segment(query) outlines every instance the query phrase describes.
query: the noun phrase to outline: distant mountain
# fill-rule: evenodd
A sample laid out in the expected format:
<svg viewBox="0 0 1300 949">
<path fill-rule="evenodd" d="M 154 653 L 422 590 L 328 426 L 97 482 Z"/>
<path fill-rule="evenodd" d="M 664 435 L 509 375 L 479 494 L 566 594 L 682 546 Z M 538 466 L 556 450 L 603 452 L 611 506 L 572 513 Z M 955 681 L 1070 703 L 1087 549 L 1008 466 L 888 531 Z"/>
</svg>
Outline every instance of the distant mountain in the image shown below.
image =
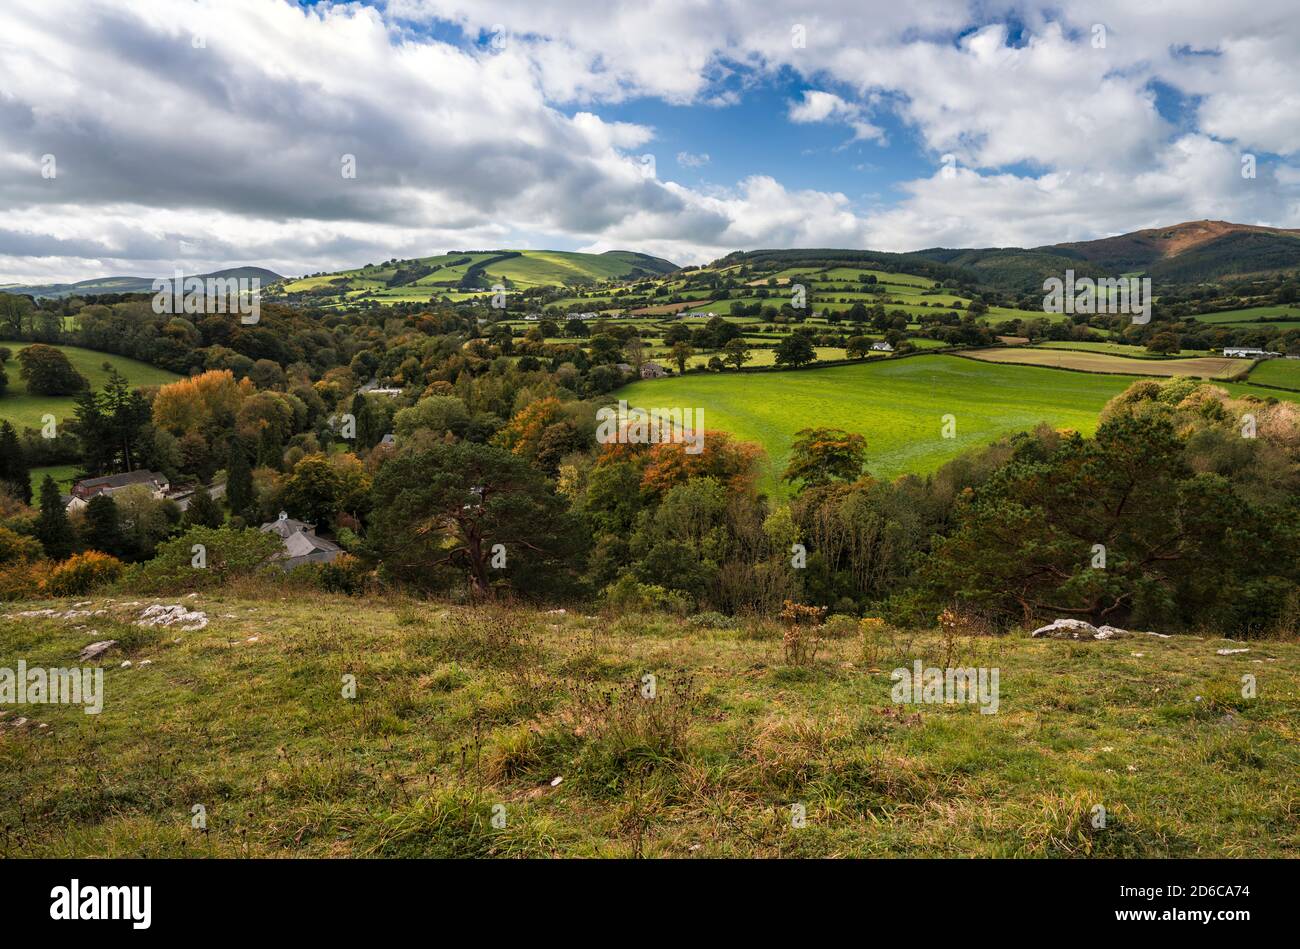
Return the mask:
<svg viewBox="0 0 1300 949">
<path fill-rule="evenodd" d="M 0 291 L 22 295 L 58 298 L 99 294 L 152 293 L 154 277 L 115 276 L 90 279 L 73 283 L 63 283 L 39 285 L 0 285 Z M 263 289 L 285 278 L 269 269 L 257 267 L 237 267 L 204 274 L 193 275 L 205 280 L 210 278 L 260 279 Z M 165 275 L 162 279 L 171 280 L 173 275 Z"/>
<path fill-rule="evenodd" d="M 957 249 L 935 248 L 918 251 L 915 256 L 972 270 L 986 283 L 1026 290 L 1040 288 L 1043 280 L 1070 267 L 1079 274 L 1096 276 L 1141 273 L 1159 282 L 1187 283 L 1233 276 L 1300 269 L 1300 230 L 1274 228 L 1219 221 L 1199 220 L 1161 228 L 1153 228 L 1089 241 L 1060 243 L 1028 249 L 1015 248 Z"/>
</svg>

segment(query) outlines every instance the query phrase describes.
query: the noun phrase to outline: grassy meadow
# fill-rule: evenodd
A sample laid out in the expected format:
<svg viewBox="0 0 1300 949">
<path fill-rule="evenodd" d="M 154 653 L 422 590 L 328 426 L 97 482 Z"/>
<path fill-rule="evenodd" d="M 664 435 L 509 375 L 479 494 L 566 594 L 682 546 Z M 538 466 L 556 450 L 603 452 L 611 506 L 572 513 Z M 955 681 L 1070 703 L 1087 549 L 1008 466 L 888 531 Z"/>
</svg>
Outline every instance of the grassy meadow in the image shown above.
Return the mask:
<svg viewBox="0 0 1300 949">
<path fill-rule="evenodd" d="M 804 427 L 836 427 L 866 435 L 869 471 L 878 477 L 890 478 L 907 473 L 929 473 L 965 450 L 988 443 L 1007 433 L 1028 429 L 1041 422 L 1091 433 L 1104 403 L 1127 387 L 1132 379 L 1013 366 L 997 366 L 946 355 L 929 355 L 791 372 L 695 375 L 634 383 L 616 392 L 632 405 L 644 407 L 703 407 L 705 428 L 724 430 L 764 446 L 768 455 L 764 486 L 771 492 L 784 492 L 778 480 L 784 469 L 795 433 Z M 956 417 L 956 438 L 942 438 L 943 415 Z"/>
<path fill-rule="evenodd" d="M 41 396 L 28 394 L 19 373 L 18 353 L 30 343 L 0 340 L 0 345 L 13 350 L 14 356 L 5 366 L 9 381 L 7 393 L 0 397 L 0 420 L 8 420 L 20 431 L 25 427 L 40 428 L 42 415 L 52 414 L 60 421 L 72 415 L 75 399 L 70 396 Z M 67 355 L 74 368 L 87 378 L 93 388 L 101 388 L 108 378 L 108 371 L 102 367 L 107 362 L 118 370 L 135 386 L 163 385 L 180 378 L 177 374 L 132 359 L 78 347 L 55 346 Z"/>
<path fill-rule="evenodd" d="M 824 640 L 810 665 L 786 665 L 778 628 L 744 621 L 716 629 L 667 615 L 553 615 L 530 609 L 467 608 L 411 600 L 278 596 L 265 588 L 248 597 L 223 592 L 181 600 L 211 619 L 203 630 L 143 629 L 131 623 L 148 601 L 93 599 L 94 618 L 17 618 L 19 609 L 72 606 L 69 601 L 9 605 L 0 616 L 0 655 L 46 666 L 67 664 L 92 639 L 120 640 L 104 658 L 104 711 L 48 705 L 0 712 L 0 857 L 353 856 L 843 857 L 848 856 L 1300 856 L 1295 776 L 1300 766 L 1300 644 L 1252 641 L 1246 653 L 1220 657 L 1225 640 L 1187 636 L 1085 643 L 889 631 Z M 895 705 L 890 671 L 925 664 L 999 668 L 999 710 L 982 715 L 975 705 Z M 1257 676 L 1258 698 L 1240 696 L 1244 674 Z M 206 833 L 190 826 L 195 804 L 206 809 Z M 653 701 L 640 695 L 646 673 L 657 677 Z M 793 804 L 804 805 L 807 826 L 792 826 Z M 1107 809 L 1107 828 L 1092 828 L 1095 806 Z M 355 676 L 356 698 L 342 696 L 345 675 Z"/>
</svg>

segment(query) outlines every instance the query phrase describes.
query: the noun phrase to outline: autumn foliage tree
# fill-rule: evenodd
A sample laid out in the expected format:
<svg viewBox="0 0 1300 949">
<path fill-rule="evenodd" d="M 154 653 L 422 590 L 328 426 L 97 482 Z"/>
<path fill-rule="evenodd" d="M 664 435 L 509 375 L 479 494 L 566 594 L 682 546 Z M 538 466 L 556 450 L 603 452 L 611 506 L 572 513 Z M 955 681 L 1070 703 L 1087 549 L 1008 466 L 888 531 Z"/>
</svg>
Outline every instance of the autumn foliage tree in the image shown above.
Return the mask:
<svg viewBox="0 0 1300 949">
<path fill-rule="evenodd" d="M 787 482 L 801 482 L 804 487 L 815 487 L 834 481 L 854 481 L 863 473 L 866 457 L 866 441 L 862 435 L 832 428 L 805 428 L 796 433 L 789 462 L 783 476 Z"/>
</svg>

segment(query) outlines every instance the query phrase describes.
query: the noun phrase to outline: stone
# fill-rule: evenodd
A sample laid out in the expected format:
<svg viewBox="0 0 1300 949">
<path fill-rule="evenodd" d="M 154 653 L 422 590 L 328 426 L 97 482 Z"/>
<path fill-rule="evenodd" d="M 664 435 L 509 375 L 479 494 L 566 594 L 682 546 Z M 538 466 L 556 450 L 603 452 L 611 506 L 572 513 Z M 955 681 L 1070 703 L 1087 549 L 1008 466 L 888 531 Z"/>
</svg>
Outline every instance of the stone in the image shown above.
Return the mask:
<svg viewBox="0 0 1300 949">
<path fill-rule="evenodd" d="M 97 658 L 109 649 L 117 644 L 117 640 L 107 640 L 94 642 L 84 647 L 78 655 L 78 659 L 82 661 L 91 661 Z"/>
<path fill-rule="evenodd" d="M 1075 619 L 1057 619 L 1053 623 L 1035 630 L 1031 634 L 1031 638 L 1084 639 L 1095 639 L 1098 631 L 1093 625 L 1084 621 Z"/>
<path fill-rule="evenodd" d="M 1217 655 L 1225 656 L 1249 652 L 1249 648 L 1244 648 L 1232 649 L 1224 648 L 1216 650 Z"/>
</svg>

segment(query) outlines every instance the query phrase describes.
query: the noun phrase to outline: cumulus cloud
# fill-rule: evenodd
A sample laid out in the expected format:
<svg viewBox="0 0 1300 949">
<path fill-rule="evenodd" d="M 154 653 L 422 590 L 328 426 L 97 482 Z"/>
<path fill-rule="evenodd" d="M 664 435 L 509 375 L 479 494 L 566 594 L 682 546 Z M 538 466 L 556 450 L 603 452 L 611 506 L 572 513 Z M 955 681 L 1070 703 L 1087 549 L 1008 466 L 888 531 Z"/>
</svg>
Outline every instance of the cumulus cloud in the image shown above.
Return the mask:
<svg viewBox="0 0 1300 949">
<path fill-rule="evenodd" d="M 1300 22 L 1287 0 L 1264 0 L 1228 10 L 1215 0 L 1182 0 L 1179 15 L 1122 0 L 1082 0 L 1067 7 L 1012 0 L 890 2 L 742 0 L 638 2 L 623 0 L 390 0 L 380 6 L 323 3 L 304 8 L 287 0 L 7 0 L 0 16 L 0 282 L 170 271 L 179 261 L 197 270 L 253 262 L 294 274 L 468 246 L 632 247 L 695 263 L 746 246 L 849 246 L 901 251 L 925 246 L 1054 242 L 1198 217 L 1299 225 Z M 786 107 L 787 121 L 845 126 L 855 142 L 873 142 L 883 165 L 913 165 L 916 170 L 865 206 L 834 189 L 793 188 L 762 168 L 743 168 L 730 185 L 689 188 L 649 162 L 662 133 L 647 125 L 604 118 L 614 104 L 647 97 L 689 109 L 741 108 L 756 87 L 792 76 L 805 86 Z M 1175 122 L 1162 114 L 1161 95 L 1184 96 L 1187 111 Z M 677 153 L 677 167 L 694 170 L 710 160 L 704 150 Z M 1259 177 L 1241 178 L 1240 156 L 1259 154 Z M 884 118 L 901 124 L 907 135 L 884 136 Z M 57 176 L 42 175 L 44 155 L 56 156 Z M 943 155 L 952 155 L 952 174 L 939 173 Z"/>
</svg>

